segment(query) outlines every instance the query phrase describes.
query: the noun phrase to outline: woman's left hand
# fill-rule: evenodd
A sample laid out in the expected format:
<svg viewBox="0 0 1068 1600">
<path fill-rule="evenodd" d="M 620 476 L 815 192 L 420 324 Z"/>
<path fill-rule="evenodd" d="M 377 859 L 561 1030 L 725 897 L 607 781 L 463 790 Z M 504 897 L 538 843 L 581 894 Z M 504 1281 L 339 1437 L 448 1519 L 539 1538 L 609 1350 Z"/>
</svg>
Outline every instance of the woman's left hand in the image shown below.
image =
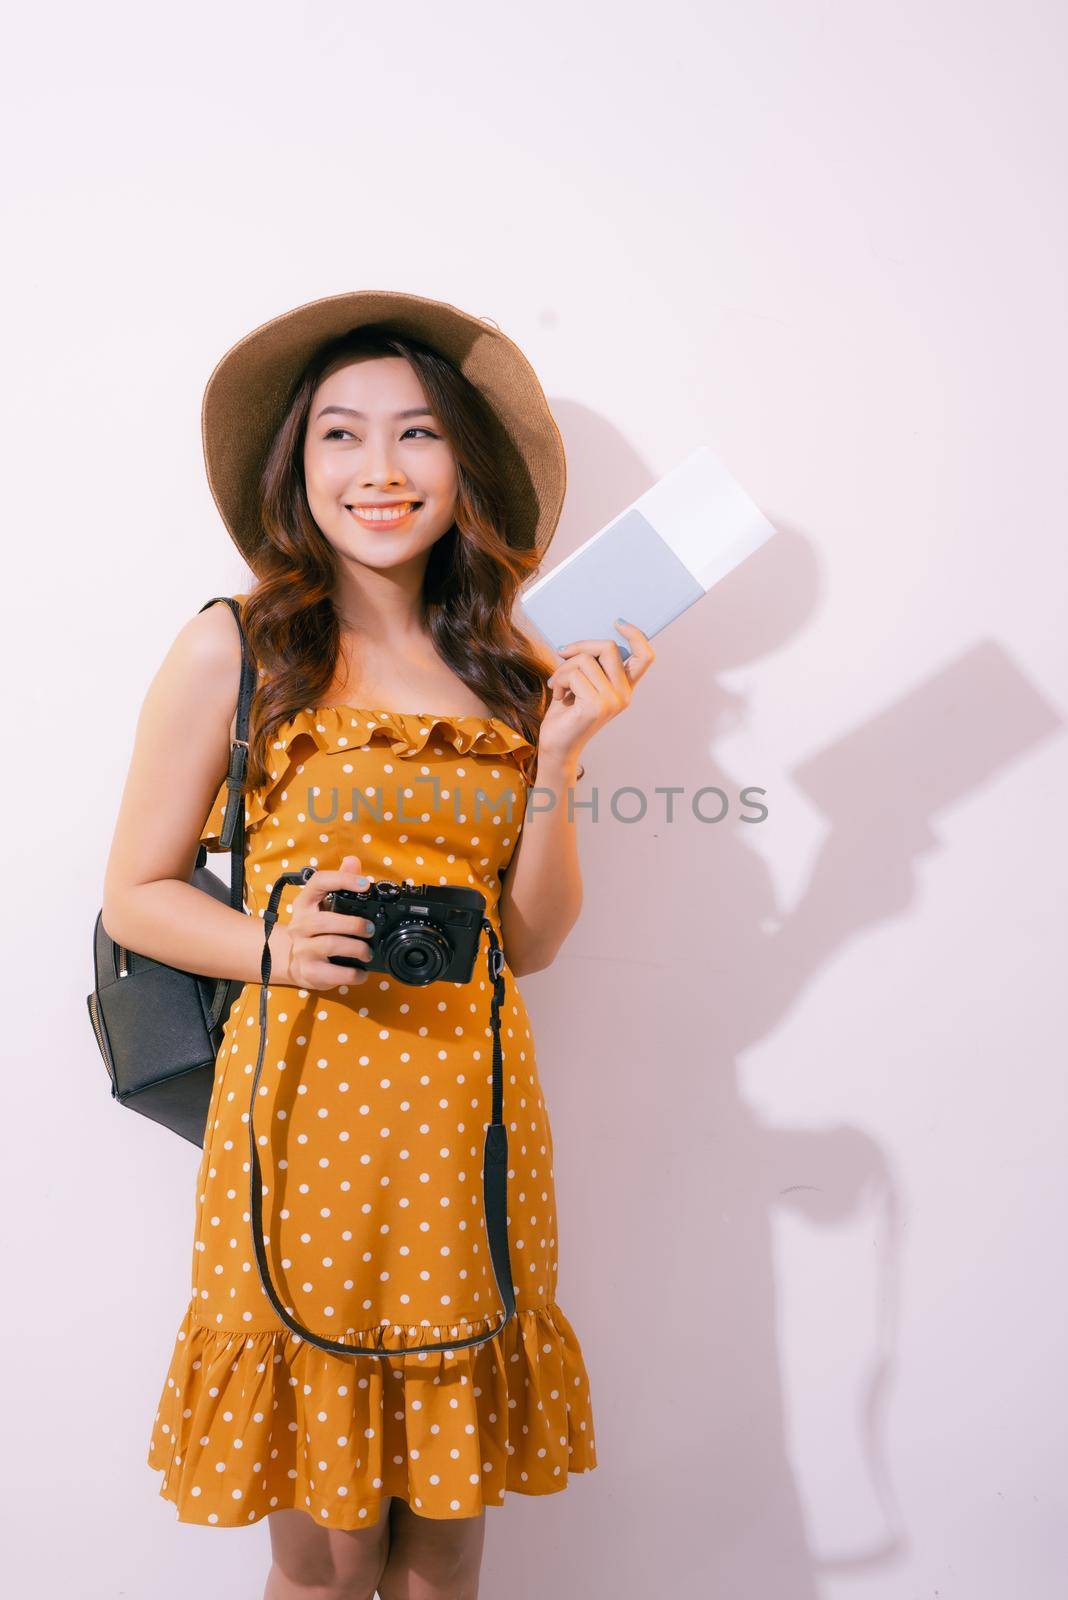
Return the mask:
<svg viewBox="0 0 1068 1600">
<path fill-rule="evenodd" d="M 625 635 L 631 653 L 625 663 L 614 639 L 586 639 L 570 642 L 557 652 L 566 658 L 547 680 L 554 696 L 541 723 L 538 746 L 540 756 L 565 764 L 575 762 L 592 735 L 630 705 L 633 688 L 656 658 L 648 637 L 636 626 L 617 619 L 618 630 Z"/>
</svg>

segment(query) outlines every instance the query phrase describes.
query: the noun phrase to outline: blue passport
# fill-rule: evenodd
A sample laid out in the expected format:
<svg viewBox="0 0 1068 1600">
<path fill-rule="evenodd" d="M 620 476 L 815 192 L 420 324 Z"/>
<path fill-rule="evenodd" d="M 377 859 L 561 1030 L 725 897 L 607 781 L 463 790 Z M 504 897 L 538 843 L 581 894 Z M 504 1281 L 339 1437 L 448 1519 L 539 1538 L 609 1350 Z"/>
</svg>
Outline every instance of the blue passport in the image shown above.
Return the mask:
<svg viewBox="0 0 1068 1600">
<path fill-rule="evenodd" d="M 773 535 L 774 528 L 708 445 L 700 447 L 564 560 L 519 595 L 521 611 L 555 651 L 579 638 L 619 638 L 614 619 L 622 617 L 653 638 Z M 628 645 L 619 643 L 624 660 L 630 654 Z"/>
</svg>

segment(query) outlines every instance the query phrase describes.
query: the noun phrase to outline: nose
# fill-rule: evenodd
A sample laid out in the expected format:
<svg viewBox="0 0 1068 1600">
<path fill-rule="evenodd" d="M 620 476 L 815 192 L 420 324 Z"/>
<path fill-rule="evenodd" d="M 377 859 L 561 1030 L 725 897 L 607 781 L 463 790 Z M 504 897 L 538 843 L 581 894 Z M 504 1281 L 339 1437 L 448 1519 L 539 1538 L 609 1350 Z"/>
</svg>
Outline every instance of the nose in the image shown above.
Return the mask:
<svg viewBox="0 0 1068 1600">
<path fill-rule="evenodd" d="M 403 485 L 406 481 L 404 473 L 394 455 L 394 444 L 389 434 L 384 436 L 368 438 L 361 453 L 357 480 L 360 488 L 391 488 Z"/>
</svg>

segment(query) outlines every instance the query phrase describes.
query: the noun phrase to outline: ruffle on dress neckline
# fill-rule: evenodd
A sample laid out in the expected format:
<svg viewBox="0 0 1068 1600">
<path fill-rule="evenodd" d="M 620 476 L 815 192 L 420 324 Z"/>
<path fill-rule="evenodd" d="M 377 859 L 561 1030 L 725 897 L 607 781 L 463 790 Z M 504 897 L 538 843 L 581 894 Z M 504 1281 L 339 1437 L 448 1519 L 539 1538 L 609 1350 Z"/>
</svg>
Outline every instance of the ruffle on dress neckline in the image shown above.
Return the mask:
<svg viewBox="0 0 1068 1600">
<path fill-rule="evenodd" d="M 492 1340 L 460 1351 L 419 1353 L 417 1345 L 480 1331 L 497 1321 L 496 1313 L 479 1321 L 400 1329 L 409 1348 L 389 1358 L 347 1359 L 318 1349 L 282 1326 L 276 1331 L 219 1330 L 195 1320 L 192 1300 L 182 1321 L 151 1437 L 147 1464 L 164 1472 L 159 1494 L 177 1506 L 179 1520 L 223 1526 L 247 1525 L 282 1507 L 305 1509 L 322 1526 L 351 1529 L 376 1523 L 383 1495 L 398 1495 L 426 1517 L 470 1516 L 504 1501 L 505 1490 L 541 1496 L 565 1488 L 569 1476 L 597 1466 L 586 1370 L 574 1330 L 556 1302 L 516 1313 Z M 358 1342 L 382 1348 L 375 1329 Z"/>
<path fill-rule="evenodd" d="M 419 756 L 436 737 L 460 754 L 508 756 L 537 749 L 535 744 L 500 718 L 475 715 L 421 713 L 359 708 L 348 705 L 304 708 L 280 724 L 267 749 L 269 782 L 245 796 L 246 829 L 251 829 L 269 815 L 266 800 L 293 765 L 289 757 L 290 747 L 303 735 L 322 752 L 340 753 L 365 747 L 378 737 L 387 740 L 394 755 L 406 760 Z M 228 791 L 224 783 L 199 840 L 209 850 L 217 850 Z"/>
<path fill-rule="evenodd" d="M 502 719 L 477 715 L 390 711 L 341 706 L 304 708 L 281 725 L 276 734 L 276 741 L 286 747 L 298 733 L 308 733 L 323 750 L 358 748 L 368 743 L 378 734 L 385 734 L 396 755 L 410 756 L 420 754 L 437 729 L 445 729 L 443 736 L 458 753 L 505 753 L 536 748 L 532 742 Z"/>
</svg>

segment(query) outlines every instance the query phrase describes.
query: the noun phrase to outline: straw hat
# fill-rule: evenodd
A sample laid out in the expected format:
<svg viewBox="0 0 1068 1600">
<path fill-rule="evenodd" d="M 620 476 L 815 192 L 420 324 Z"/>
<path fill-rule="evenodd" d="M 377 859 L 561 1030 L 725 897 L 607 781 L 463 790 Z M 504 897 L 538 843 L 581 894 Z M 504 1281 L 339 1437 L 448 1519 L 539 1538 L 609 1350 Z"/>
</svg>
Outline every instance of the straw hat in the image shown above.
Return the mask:
<svg viewBox="0 0 1068 1600">
<path fill-rule="evenodd" d="M 325 297 L 299 306 L 259 326 L 236 343 L 217 363 L 208 381 L 202 404 L 202 436 L 209 487 L 231 536 L 250 566 L 263 534 L 256 513 L 256 489 L 268 446 L 282 419 L 294 384 L 308 360 L 323 343 L 345 332 L 370 324 L 385 324 L 398 333 L 414 335 L 451 360 L 489 403 L 508 505 L 506 535 L 512 544 L 545 552 L 557 526 L 567 485 L 564 445 L 535 371 L 516 344 L 490 319 L 472 315 L 444 302 L 396 291 L 366 290 Z"/>
</svg>

